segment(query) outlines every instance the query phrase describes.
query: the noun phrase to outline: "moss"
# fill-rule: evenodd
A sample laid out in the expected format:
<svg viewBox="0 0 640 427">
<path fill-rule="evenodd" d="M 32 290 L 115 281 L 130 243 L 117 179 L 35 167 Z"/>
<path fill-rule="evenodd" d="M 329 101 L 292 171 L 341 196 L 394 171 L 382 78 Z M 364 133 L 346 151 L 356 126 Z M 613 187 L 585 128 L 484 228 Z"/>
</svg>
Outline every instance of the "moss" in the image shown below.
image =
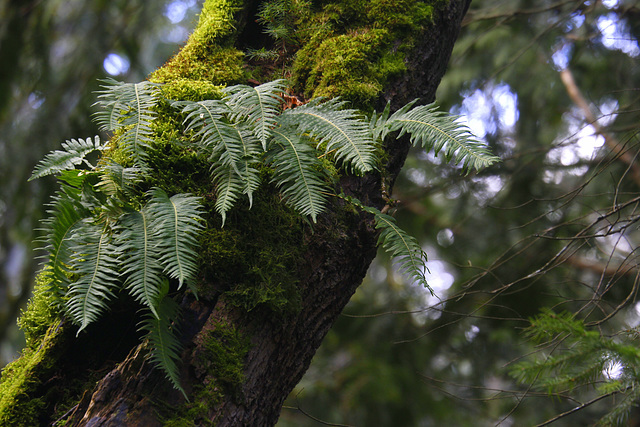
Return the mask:
<svg viewBox="0 0 640 427">
<path fill-rule="evenodd" d="M 234 326 L 224 320 L 220 320 L 214 325 L 206 328 L 197 339 L 197 346 L 194 352 L 194 363 L 196 374 L 201 380 L 194 388 L 192 401 L 185 403 L 182 407 L 172 409 L 174 415 L 164 421 L 163 426 L 182 427 L 200 425 L 213 425 L 212 421 L 208 421 L 210 408 L 225 397 L 232 396 L 239 402 L 242 398 L 240 386 L 244 380 L 244 368 L 246 356 L 250 346 L 250 340 L 237 331 Z"/>
<path fill-rule="evenodd" d="M 276 189 L 265 183 L 254 196 L 253 206 L 241 205 L 229 212 L 228 224 L 222 229 L 216 217 L 203 234 L 201 245 L 201 252 L 204 278 L 197 291 L 201 297 L 206 298 L 222 293 L 227 304 L 241 308 L 246 312 L 258 309 L 267 309 L 269 313 L 283 315 L 297 311 L 299 307 L 298 282 L 298 267 L 303 247 L 304 222 L 297 213 L 282 203 Z"/>
<path fill-rule="evenodd" d="M 49 289 L 51 278 L 42 271 L 36 278 L 36 283 L 33 291 L 33 295 L 28 304 L 26 310 L 23 310 L 17 323 L 20 329 L 24 332 L 26 341 L 26 347 L 35 350 L 42 340 L 51 325 L 60 318 L 59 301 L 57 295 Z"/>
<path fill-rule="evenodd" d="M 45 399 L 41 397 L 34 397 L 34 393 L 42 383 L 42 378 L 47 378 L 55 365 L 58 355 L 62 329 L 60 325 L 57 296 L 49 290 L 51 280 L 45 273 L 40 273 L 37 277 L 33 295 L 18 321 L 18 326 L 25 332 L 26 344 L 21 357 L 9 364 L 3 369 L 0 381 L 0 426 L 29 426 L 40 425 L 43 410 L 46 406 Z"/>
<path fill-rule="evenodd" d="M 310 28 L 316 28 L 316 32 L 306 40 L 303 48 L 297 52 L 292 68 L 292 81 L 296 90 L 304 94 L 306 98 L 321 96 L 332 97 L 339 96 L 352 102 L 356 107 L 368 111 L 372 109 L 386 82 L 395 75 L 407 70 L 403 59 L 409 53 L 420 30 L 431 22 L 434 4 L 442 2 L 419 2 L 412 0 L 389 0 L 357 1 L 340 0 L 326 3 L 310 18 L 316 23 L 306 25 Z"/>
<path fill-rule="evenodd" d="M 182 79 L 193 81 L 204 81 L 214 85 L 222 85 L 242 81 L 245 75 L 243 64 L 244 54 L 232 46 L 234 41 L 235 25 L 234 15 L 240 8 L 242 2 L 238 0 L 209 0 L 204 3 L 197 28 L 191 35 L 186 44 L 177 54 L 162 67 L 154 72 L 148 79 L 153 82 L 167 83 Z"/>
<path fill-rule="evenodd" d="M 47 403 L 46 396 L 40 396 L 37 391 L 46 379 L 51 377 L 60 353 L 62 331 L 61 322 L 57 321 L 49 327 L 36 348 L 26 347 L 21 357 L 9 364 L 3 369 L 0 381 L 0 425 L 4 426 L 29 427 L 42 424 L 47 418 L 43 413 Z M 33 340 L 35 335 L 30 336 Z"/>
</svg>

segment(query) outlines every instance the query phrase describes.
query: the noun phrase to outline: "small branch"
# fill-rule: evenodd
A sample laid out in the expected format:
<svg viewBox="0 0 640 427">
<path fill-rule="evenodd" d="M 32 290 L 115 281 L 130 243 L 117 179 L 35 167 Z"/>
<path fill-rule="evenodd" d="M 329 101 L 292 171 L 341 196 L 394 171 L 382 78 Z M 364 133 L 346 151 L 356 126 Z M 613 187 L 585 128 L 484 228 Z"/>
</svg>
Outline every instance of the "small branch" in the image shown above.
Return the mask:
<svg viewBox="0 0 640 427">
<path fill-rule="evenodd" d="M 536 425 L 536 427 L 542 427 L 550 424 L 560 419 L 572 414 L 585 408 L 607 397 L 620 393 L 622 391 L 613 391 L 615 392 L 608 393 L 597 397 L 589 401 L 570 410 L 556 416 L 540 424 Z"/>
<path fill-rule="evenodd" d="M 636 162 L 635 156 L 628 151 L 624 149 L 622 144 L 614 137 L 603 129 L 603 128 L 598 122 L 590 106 L 582 94 L 575 81 L 572 72 L 567 68 L 560 71 L 560 76 L 568 94 L 575 104 L 579 107 L 588 123 L 593 126 L 597 134 L 601 135 L 605 140 L 605 145 L 624 163 L 630 168 L 633 180 L 640 187 L 640 168 Z"/>
</svg>

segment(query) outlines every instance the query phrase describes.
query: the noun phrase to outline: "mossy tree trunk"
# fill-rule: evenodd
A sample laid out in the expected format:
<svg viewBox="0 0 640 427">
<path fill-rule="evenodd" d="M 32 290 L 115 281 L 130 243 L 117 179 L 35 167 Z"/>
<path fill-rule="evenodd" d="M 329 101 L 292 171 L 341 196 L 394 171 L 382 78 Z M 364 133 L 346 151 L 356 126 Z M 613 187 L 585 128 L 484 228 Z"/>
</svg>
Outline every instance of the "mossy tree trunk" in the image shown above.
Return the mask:
<svg viewBox="0 0 640 427">
<path fill-rule="evenodd" d="M 199 300 L 188 292 L 178 297 L 182 309 L 181 332 L 182 350 L 181 379 L 188 400 L 168 383 L 147 359 L 144 346 L 135 342 L 135 316 L 124 306 L 76 340 L 72 332 L 62 332 L 52 350 L 57 364 L 36 362 L 27 371 L 36 378 L 28 396 L 39 401 L 29 416 L 39 420 L 67 420 L 66 425 L 118 426 L 194 425 L 257 426 L 276 424 L 284 400 L 300 380 L 322 340 L 362 280 L 376 252 L 377 236 L 370 217 L 347 210 L 337 199 L 312 227 L 291 220 L 278 204 L 277 196 L 266 194 L 256 199 L 253 208 L 230 213 L 224 229 L 203 246 L 204 261 Z M 416 98 L 430 103 L 444 72 L 463 16 L 471 0 L 429 1 L 314 1 L 311 7 L 289 10 L 286 19 L 294 36 L 268 42 L 255 21 L 260 2 L 221 0 L 206 1 L 198 27 L 183 50 L 149 78 L 165 84 L 164 95 L 174 99 L 203 99 L 216 86 L 286 76 L 301 101 L 318 95 L 341 96 L 363 109 L 382 109 L 388 100 L 396 108 Z M 342 190 L 379 209 L 384 206 L 383 188 L 389 191 L 406 157 L 409 142 L 400 140 L 389 145 L 386 170 L 362 177 L 344 176 L 341 180 Z M 247 59 L 242 50 L 272 47 L 277 56 L 269 60 Z M 236 269 L 252 268 L 257 271 L 240 285 L 234 282 L 234 271 L 221 263 L 234 263 Z M 62 402 L 54 402 L 59 389 L 76 390 Z M 163 173 L 180 173 L 180 166 L 166 167 Z M 255 260 L 233 261 L 242 256 Z M 177 175 L 170 179 L 179 181 L 185 178 Z M 15 425 L 30 425 L 16 419 Z"/>
</svg>

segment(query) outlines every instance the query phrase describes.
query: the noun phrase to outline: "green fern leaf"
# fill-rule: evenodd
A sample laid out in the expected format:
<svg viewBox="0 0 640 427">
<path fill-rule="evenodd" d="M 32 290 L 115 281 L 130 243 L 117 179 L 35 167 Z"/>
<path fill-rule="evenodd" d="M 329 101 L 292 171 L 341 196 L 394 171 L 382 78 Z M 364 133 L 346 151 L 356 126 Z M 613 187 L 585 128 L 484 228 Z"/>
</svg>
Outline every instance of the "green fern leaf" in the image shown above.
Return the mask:
<svg viewBox="0 0 640 427">
<path fill-rule="evenodd" d="M 374 215 L 376 227 L 380 232 L 378 240 L 378 245 L 382 246 L 389 255 L 398 261 L 401 273 L 405 274 L 418 283 L 422 285 L 426 288 L 434 295 L 432 288 L 428 284 L 425 276 L 427 256 L 415 238 L 409 235 L 397 225 L 395 218 L 388 215 L 384 214 L 375 208 L 363 205 L 359 200 L 342 194 L 340 197 L 367 212 Z"/>
<path fill-rule="evenodd" d="M 337 161 L 342 163 L 356 173 L 363 174 L 376 168 L 377 159 L 374 153 L 375 145 L 368 125 L 358 114 L 356 110 L 348 109 L 342 109 L 344 102 L 334 99 L 323 102 L 311 102 L 302 106 L 286 110 L 280 117 L 280 123 L 296 127 L 299 134 L 310 134 L 320 143 L 326 144 L 325 153 L 333 153 Z"/>
<path fill-rule="evenodd" d="M 75 244 L 73 239 L 75 230 L 81 225 L 83 220 L 89 216 L 90 212 L 81 202 L 80 192 L 78 188 L 66 185 L 62 185 L 60 190 L 55 195 L 48 211 L 49 217 L 43 221 L 44 226 L 45 238 L 41 240 L 44 244 L 47 252 L 44 273 L 52 275 L 53 279 L 51 283 L 52 291 L 62 295 L 67 292 L 65 288 L 70 284 L 70 276 L 69 267 L 73 253 L 72 248 Z"/>
<path fill-rule="evenodd" d="M 180 383 L 180 377 L 177 363 L 180 359 L 181 344 L 176 337 L 179 307 L 172 299 L 167 296 L 168 284 L 165 279 L 157 301 L 154 303 L 160 316 L 155 316 L 149 312 L 140 323 L 138 330 L 147 332 L 146 337 L 151 348 L 150 353 L 151 359 L 154 365 L 165 373 L 166 377 L 172 384 L 174 388 L 178 390 L 187 398 L 186 394 Z"/>
<path fill-rule="evenodd" d="M 223 102 L 219 100 L 207 100 L 198 102 L 177 102 L 173 104 L 176 106 L 181 106 L 183 113 L 187 114 L 184 123 L 187 125 L 185 130 L 195 130 L 195 138 L 199 138 L 198 145 L 205 150 L 205 153 L 212 159 L 225 153 L 223 159 L 228 165 L 234 165 L 239 162 L 242 155 L 242 142 L 237 130 L 229 123 L 225 119 L 225 115 L 230 113 L 228 106 Z"/>
<path fill-rule="evenodd" d="M 118 243 L 123 253 L 122 261 L 123 273 L 126 277 L 125 286 L 136 300 L 149 307 L 153 314 L 158 318 L 155 303 L 158 299 L 162 283 L 164 279 L 157 251 L 158 242 L 151 226 L 152 218 L 145 207 L 139 212 L 132 212 L 125 215 L 122 221 L 118 238 Z"/>
<path fill-rule="evenodd" d="M 273 131 L 274 138 L 269 156 L 270 163 L 274 169 L 274 175 L 272 181 L 276 183 L 281 190 L 286 202 L 303 215 L 310 216 L 315 223 L 317 217 L 323 210 L 326 202 L 323 193 L 327 194 L 331 191 L 321 173 L 322 167 L 321 163 L 316 156 L 317 151 L 314 149 L 299 136 L 294 133 L 287 134 L 279 131 Z"/>
<path fill-rule="evenodd" d="M 426 288 L 434 295 L 432 288 L 428 285 L 425 274 L 427 258 L 426 254 L 419 245 L 417 240 L 398 227 L 395 218 L 382 213 L 375 208 L 365 207 L 365 211 L 374 214 L 376 223 L 376 228 L 380 230 L 379 243 L 390 255 L 398 260 L 401 272 L 407 275 Z"/>
<path fill-rule="evenodd" d="M 190 284 L 196 276 L 198 270 L 197 255 L 196 249 L 198 245 L 197 237 L 202 228 L 200 198 L 185 194 L 178 194 L 170 197 L 162 190 L 157 188 L 152 191 L 152 199 L 147 206 L 147 210 L 153 219 L 152 228 L 158 232 L 158 238 L 161 243 L 158 249 L 160 262 L 164 267 L 164 272 L 179 282 L 179 288 L 184 283 Z"/>
<path fill-rule="evenodd" d="M 93 142 L 91 138 L 83 139 L 71 139 L 62 144 L 64 151 L 56 150 L 46 155 L 44 159 L 37 164 L 29 180 L 30 181 L 44 176 L 58 173 L 62 171 L 75 169 L 75 166 L 84 163 L 91 169 L 94 167 L 84 158 L 89 154 L 97 150 L 101 150 L 105 147 L 101 144 L 99 136 L 95 136 Z"/>
<path fill-rule="evenodd" d="M 72 270 L 79 278 L 70 285 L 68 295 L 69 299 L 67 305 L 69 313 L 74 322 L 80 326 L 78 334 L 91 323 L 98 319 L 102 312 L 108 309 L 108 302 L 113 296 L 112 289 L 118 288 L 120 275 L 118 271 L 120 261 L 118 247 L 112 243 L 110 234 L 103 232 L 103 228 L 85 219 L 81 226 L 75 230 L 75 244 L 73 248 Z"/>
<path fill-rule="evenodd" d="M 182 102 L 173 104 L 182 107 L 182 111 L 187 114 L 185 121 L 188 130 L 197 130 L 195 136 L 200 138 L 198 143 L 213 164 L 219 164 L 227 168 L 232 168 L 237 176 L 243 181 L 242 193 L 247 194 L 251 206 L 253 193 L 259 186 L 260 182 L 258 171 L 250 165 L 258 161 L 260 153 L 258 142 L 252 135 L 250 131 L 234 126 L 227 122 L 224 115 L 230 112 L 229 107 L 221 101 L 215 100 L 209 100 L 198 102 Z M 226 212 L 230 207 L 226 201 L 220 204 L 221 211 Z M 214 182 L 225 181 L 218 176 L 216 179 L 216 169 L 220 174 L 221 170 L 214 167 Z M 226 172 L 227 182 L 230 177 Z M 231 189 L 227 185 L 225 189 Z"/>
<path fill-rule="evenodd" d="M 125 130 L 117 139 L 119 145 L 125 154 L 131 157 L 134 161 L 134 165 L 145 168 L 147 155 L 146 151 L 153 141 L 152 137 L 151 124 L 155 117 L 154 109 L 159 99 L 159 85 L 146 81 L 138 83 L 123 83 L 111 79 L 103 80 L 103 90 L 99 92 L 97 105 L 103 110 L 96 113 L 95 117 L 102 130 L 113 131 L 121 128 Z"/>
<path fill-rule="evenodd" d="M 120 197 L 123 195 L 127 195 L 132 193 L 134 186 L 142 180 L 144 176 L 143 170 L 137 166 L 129 167 L 125 167 L 113 161 L 107 161 L 100 176 L 100 181 L 96 186 L 107 195 L 112 196 Z"/>
<path fill-rule="evenodd" d="M 226 214 L 233 206 L 242 192 L 244 188 L 242 179 L 239 176 L 233 169 L 224 165 L 218 165 L 213 171 L 213 180 L 216 186 L 216 200 L 215 209 L 222 217 L 222 225 L 223 227 L 226 220 Z"/>
<path fill-rule="evenodd" d="M 413 104 L 413 102 L 395 113 L 386 122 L 378 124 L 378 130 L 382 126 L 386 127 L 387 131 L 400 131 L 399 137 L 409 132 L 412 144 L 421 146 L 427 150 L 433 149 L 436 156 L 441 150 L 448 161 L 452 161 L 456 164 L 462 163 L 463 170 L 467 173 L 472 169 L 479 170 L 499 161 L 498 157 L 492 155 L 486 145 L 476 140 L 467 127 L 457 122 L 458 117 L 438 110 L 434 103 L 409 109 Z M 386 131 L 381 131 L 381 134 L 386 135 Z"/>
<path fill-rule="evenodd" d="M 238 85 L 227 87 L 222 91 L 229 95 L 226 101 L 232 112 L 230 117 L 232 121 L 238 122 L 243 121 L 251 128 L 253 132 L 262 144 L 264 152 L 267 150 L 267 142 L 270 137 L 272 129 L 276 126 L 277 121 L 277 117 L 280 112 L 283 101 L 281 94 L 285 92 L 287 85 L 285 80 L 280 79 L 254 87 L 243 85 Z"/>
</svg>

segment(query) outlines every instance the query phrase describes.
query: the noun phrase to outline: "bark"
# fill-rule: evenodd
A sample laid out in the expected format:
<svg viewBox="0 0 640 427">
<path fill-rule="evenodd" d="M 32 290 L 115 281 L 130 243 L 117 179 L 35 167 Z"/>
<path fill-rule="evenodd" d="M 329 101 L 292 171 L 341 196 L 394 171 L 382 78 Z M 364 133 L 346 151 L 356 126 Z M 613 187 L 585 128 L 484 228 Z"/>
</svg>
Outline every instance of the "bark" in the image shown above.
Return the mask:
<svg viewBox="0 0 640 427">
<path fill-rule="evenodd" d="M 181 371 L 186 394 L 191 398 L 188 404 L 178 390 L 174 390 L 145 357 L 144 349 L 141 345 L 131 349 L 123 361 L 101 378 L 93 388 L 87 389 L 81 401 L 66 414 L 67 425 L 118 426 L 160 426 L 178 407 L 193 407 L 198 404 L 206 408 L 192 422 L 196 425 L 241 426 L 267 426 L 276 424 L 284 400 L 302 377 L 326 334 L 361 282 L 376 253 L 376 235 L 371 218 L 365 215 L 349 214 L 337 202 L 318 221 L 313 233 L 307 233 L 304 239 L 305 252 L 297 269 L 300 273 L 300 311 L 282 317 L 270 318 L 259 312 L 245 312 L 230 304 L 221 296 L 196 301 L 191 294 L 184 295 L 181 305 L 183 312 L 182 340 L 184 345 Z M 411 56 L 406 59 L 408 71 L 400 77 L 388 83 L 379 102 L 382 108 L 388 99 L 394 108 L 418 97 L 424 103 L 433 101 L 436 89 L 444 72 L 463 17 L 471 0 L 451 0 L 442 10 L 436 10 L 435 22 L 420 35 Z M 233 329 L 250 342 L 243 362 L 242 383 L 223 388 L 222 398 L 207 400 L 194 392 L 200 384 L 215 384 L 216 379 L 202 369 L 202 356 L 206 354 L 207 337 L 221 330 L 222 325 L 232 325 Z M 384 204 L 381 193 L 381 179 L 379 175 L 370 175 L 361 178 L 349 177 L 343 179 L 343 188 L 364 202 L 381 208 Z M 404 162 L 409 148 L 408 141 L 402 140 L 388 146 L 389 158 L 384 176 L 388 186 L 392 185 Z M 245 12 L 255 8 L 245 7 Z"/>
</svg>

